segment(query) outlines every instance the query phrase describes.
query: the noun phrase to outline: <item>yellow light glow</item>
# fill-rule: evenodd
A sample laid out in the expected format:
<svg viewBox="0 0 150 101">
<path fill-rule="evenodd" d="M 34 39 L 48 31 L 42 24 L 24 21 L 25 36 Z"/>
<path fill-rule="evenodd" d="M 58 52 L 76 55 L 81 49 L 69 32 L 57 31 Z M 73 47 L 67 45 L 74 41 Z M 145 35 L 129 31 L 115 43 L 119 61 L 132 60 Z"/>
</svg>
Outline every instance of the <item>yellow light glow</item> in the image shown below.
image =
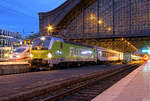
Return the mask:
<svg viewBox="0 0 150 101">
<path fill-rule="evenodd" d="M 13 58 L 13 56 L 11 55 L 8 57 Z"/>
<path fill-rule="evenodd" d="M 129 46 L 136 50 L 138 50 L 133 44 L 123 38 L 121 39 L 125 41 L 124 42 L 128 45 L 131 45 Z"/>
<path fill-rule="evenodd" d="M 7 57 L 10 55 L 6 54 L 3 56 Z"/>
<path fill-rule="evenodd" d="M 97 17 L 93 14 L 91 14 L 90 17 L 91 20 L 95 20 L 96 18 Z"/>
<path fill-rule="evenodd" d="M 106 30 L 111 31 L 113 29 L 110 27 Z"/>
<path fill-rule="evenodd" d="M 18 55 L 15 57 L 20 58 L 20 56 Z"/>
<path fill-rule="evenodd" d="M 43 42 L 46 38 L 45 37 L 41 37 L 41 39 Z"/>
<path fill-rule="evenodd" d="M 48 55 L 48 58 L 52 59 L 50 58 L 52 58 L 52 54 L 50 52 Z"/>
<path fill-rule="evenodd" d="M 53 26 L 49 25 L 47 28 L 48 31 L 52 31 L 53 30 Z"/>
<path fill-rule="evenodd" d="M 31 53 L 30 55 L 31 59 L 33 56 Z"/>
<path fill-rule="evenodd" d="M 99 20 L 98 23 L 101 24 L 104 22 L 101 20 Z"/>
</svg>

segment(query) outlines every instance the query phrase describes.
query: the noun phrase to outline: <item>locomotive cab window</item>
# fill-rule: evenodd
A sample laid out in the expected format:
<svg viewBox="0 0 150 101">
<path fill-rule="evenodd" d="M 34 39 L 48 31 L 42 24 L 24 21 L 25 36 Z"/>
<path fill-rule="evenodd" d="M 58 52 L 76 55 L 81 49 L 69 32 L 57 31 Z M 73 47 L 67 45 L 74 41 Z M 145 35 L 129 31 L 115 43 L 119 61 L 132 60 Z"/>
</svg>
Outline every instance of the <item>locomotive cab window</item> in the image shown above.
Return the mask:
<svg viewBox="0 0 150 101">
<path fill-rule="evenodd" d="M 40 37 L 42 38 L 38 38 L 33 41 L 33 49 L 39 49 L 43 50 L 48 49 L 49 45 L 51 41 L 51 38 L 49 37 Z"/>
</svg>

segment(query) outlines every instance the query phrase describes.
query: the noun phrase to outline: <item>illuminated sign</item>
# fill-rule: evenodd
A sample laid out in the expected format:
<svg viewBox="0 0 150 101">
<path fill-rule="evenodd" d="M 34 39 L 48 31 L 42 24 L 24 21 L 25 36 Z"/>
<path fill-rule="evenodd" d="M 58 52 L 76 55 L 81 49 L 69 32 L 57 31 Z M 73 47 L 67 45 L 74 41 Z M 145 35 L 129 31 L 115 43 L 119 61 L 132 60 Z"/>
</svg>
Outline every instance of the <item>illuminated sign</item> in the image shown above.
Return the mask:
<svg viewBox="0 0 150 101">
<path fill-rule="evenodd" d="M 142 50 L 143 53 L 150 53 L 150 50 Z"/>
</svg>

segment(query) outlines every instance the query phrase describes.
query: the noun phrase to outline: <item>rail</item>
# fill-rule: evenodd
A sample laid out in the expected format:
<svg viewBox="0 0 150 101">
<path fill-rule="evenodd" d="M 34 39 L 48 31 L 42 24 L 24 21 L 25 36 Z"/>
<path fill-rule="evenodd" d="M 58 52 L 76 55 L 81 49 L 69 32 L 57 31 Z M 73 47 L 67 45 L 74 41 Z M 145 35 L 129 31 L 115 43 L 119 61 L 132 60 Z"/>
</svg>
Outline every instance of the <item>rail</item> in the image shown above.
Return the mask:
<svg viewBox="0 0 150 101">
<path fill-rule="evenodd" d="M 139 66 L 138 64 L 133 64 L 135 65 L 127 65 L 127 66 L 116 69 L 112 69 L 107 71 L 105 71 L 102 73 L 91 74 L 83 78 L 82 77 L 75 81 L 68 84 L 68 86 L 62 86 L 62 88 L 58 90 L 54 91 L 43 96 L 41 98 L 42 101 L 55 101 L 64 97 L 65 96 L 67 96 L 76 92 L 83 88 L 84 88 L 94 83 L 109 77 L 121 72 L 125 70 L 127 70 L 131 68 Z M 34 100 L 36 101 L 36 99 Z M 39 98 L 38 99 L 39 101 Z"/>
</svg>

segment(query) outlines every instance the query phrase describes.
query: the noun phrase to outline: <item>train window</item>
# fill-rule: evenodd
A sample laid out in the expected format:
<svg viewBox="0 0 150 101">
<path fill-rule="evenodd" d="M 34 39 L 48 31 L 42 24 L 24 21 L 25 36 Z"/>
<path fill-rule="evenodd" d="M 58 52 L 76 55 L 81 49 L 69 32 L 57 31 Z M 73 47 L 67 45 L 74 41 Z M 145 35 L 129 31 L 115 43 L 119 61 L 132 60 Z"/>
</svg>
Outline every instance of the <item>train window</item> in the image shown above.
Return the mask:
<svg viewBox="0 0 150 101">
<path fill-rule="evenodd" d="M 110 56 L 108 51 L 107 53 L 106 51 L 106 57 L 109 57 Z"/>
<path fill-rule="evenodd" d="M 47 49 L 50 43 L 50 40 L 45 40 L 44 42 L 43 40 L 43 44 L 42 48 Z"/>
<path fill-rule="evenodd" d="M 78 49 L 75 49 L 75 55 L 78 56 Z"/>
<path fill-rule="evenodd" d="M 102 51 L 99 51 L 98 55 L 101 56 L 102 56 Z"/>
<path fill-rule="evenodd" d="M 70 47 L 70 56 L 74 56 L 74 47 Z"/>
<path fill-rule="evenodd" d="M 77 50 L 77 55 L 80 56 L 81 55 L 81 51 L 79 47 Z"/>
<path fill-rule="evenodd" d="M 60 48 L 63 49 L 63 43 L 61 41 L 60 46 Z"/>
<path fill-rule="evenodd" d="M 104 57 L 104 52 L 102 50 L 102 57 Z"/>
<path fill-rule="evenodd" d="M 39 39 L 41 38 L 35 39 L 33 42 L 33 46 L 32 44 L 33 48 L 33 49 L 37 49 L 35 48 L 40 47 L 40 49 L 48 49 L 51 39 L 48 37 L 47 37 L 43 40 Z"/>
<path fill-rule="evenodd" d="M 0 44 L 1 46 L 2 42 L 0 39 Z"/>
<path fill-rule="evenodd" d="M 102 57 L 106 57 L 107 56 L 107 52 L 106 51 L 102 51 Z"/>
<path fill-rule="evenodd" d="M 19 53 L 23 52 L 27 49 L 25 48 L 18 48 L 14 50 L 14 52 Z"/>
</svg>

